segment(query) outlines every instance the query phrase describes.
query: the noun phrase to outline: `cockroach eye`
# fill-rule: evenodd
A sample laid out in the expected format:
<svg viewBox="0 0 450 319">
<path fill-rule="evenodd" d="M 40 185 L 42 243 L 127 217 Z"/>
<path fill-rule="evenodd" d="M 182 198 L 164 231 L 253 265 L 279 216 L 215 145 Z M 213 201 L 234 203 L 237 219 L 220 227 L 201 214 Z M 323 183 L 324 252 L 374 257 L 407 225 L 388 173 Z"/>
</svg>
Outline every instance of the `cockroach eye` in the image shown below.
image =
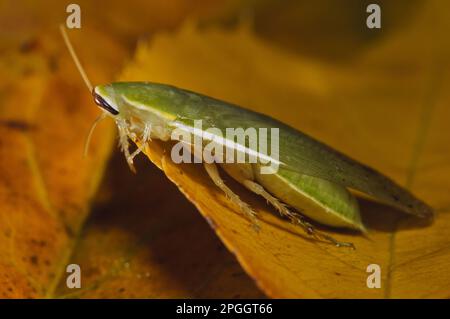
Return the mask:
<svg viewBox="0 0 450 319">
<path fill-rule="evenodd" d="M 109 112 L 113 115 L 117 115 L 120 113 L 114 108 L 106 101 L 99 95 L 95 93 L 93 93 L 95 103 L 102 108 Z"/>
</svg>

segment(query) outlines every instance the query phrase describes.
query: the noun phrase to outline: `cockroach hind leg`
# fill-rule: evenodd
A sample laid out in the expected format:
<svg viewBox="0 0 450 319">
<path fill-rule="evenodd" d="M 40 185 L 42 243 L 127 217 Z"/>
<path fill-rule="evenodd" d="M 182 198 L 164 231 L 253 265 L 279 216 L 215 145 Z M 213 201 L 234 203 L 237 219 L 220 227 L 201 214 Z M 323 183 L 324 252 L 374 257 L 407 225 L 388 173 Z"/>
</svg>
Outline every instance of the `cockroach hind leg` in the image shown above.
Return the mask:
<svg viewBox="0 0 450 319">
<path fill-rule="evenodd" d="M 225 194 L 230 201 L 239 207 L 240 211 L 250 220 L 255 231 L 259 231 L 259 225 L 256 212 L 246 203 L 239 198 L 239 196 L 234 193 L 229 187 L 225 185 L 224 181 L 221 178 L 217 166 L 214 164 L 204 163 L 205 170 L 216 186 L 220 188 Z"/>
<path fill-rule="evenodd" d="M 281 216 L 286 217 L 294 224 L 302 227 L 307 234 L 315 238 L 332 244 L 338 247 L 349 247 L 355 249 L 354 245 L 351 243 L 338 241 L 332 237 L 328 235 L 317 230 L 299 214 L 292 212 L 288 209 L 287 205 L 281 202 L 276 198 L 266 191 L 262 186 L 255 182 L 250 180 L 245 180 L 243 183 L 246 188 L 258 195 L 262 196 L 268 202 L 279 212 Z"/>
</svg>

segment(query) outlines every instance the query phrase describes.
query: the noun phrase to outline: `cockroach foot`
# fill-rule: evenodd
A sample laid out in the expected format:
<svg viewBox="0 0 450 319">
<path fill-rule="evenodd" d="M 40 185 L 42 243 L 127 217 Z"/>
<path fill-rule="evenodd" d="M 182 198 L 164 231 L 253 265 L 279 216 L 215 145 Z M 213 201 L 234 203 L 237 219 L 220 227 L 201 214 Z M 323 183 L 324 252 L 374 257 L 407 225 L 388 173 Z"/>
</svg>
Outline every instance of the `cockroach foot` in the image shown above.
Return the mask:
<svg viewBox="0 0 450 319">
<path fill-rule="evenodd" d="M 355 248 L 352 243 L 342 242 L 338 241 L 332 237 L 315 229 L 310 223 L 306 221 L 302 215 L 292 212 L 288 209 L 287 205 L 281 202 L 276 198 L 269 193 L 260 185 L 250 180 L 245 180 L 243 183 L 247 188 L 256 194 L 261 196 L 267 200 L 280 214 L 281 216 L 286 217 L 294 224 L 302 227 L 307 234 L 319 240 L 323 240 L 334 245 L 338 247 L 346 247 Z"/>
</svg>

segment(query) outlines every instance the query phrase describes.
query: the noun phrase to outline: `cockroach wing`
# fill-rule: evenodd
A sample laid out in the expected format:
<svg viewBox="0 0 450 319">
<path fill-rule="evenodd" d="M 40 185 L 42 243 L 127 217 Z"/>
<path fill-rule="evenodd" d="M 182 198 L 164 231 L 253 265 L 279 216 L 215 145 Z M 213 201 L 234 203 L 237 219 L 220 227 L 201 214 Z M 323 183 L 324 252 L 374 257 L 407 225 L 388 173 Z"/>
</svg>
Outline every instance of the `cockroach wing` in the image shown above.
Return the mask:
<svg viewBox="0 0 450 319">
<path fill-rule="evenodd" d="M 146 82 L 131 82 L 129 83 L 113 83 L 114 89 L 117 95 L 127 96 L 128 100 L 139 101 L 140 109 L 151 109 L 159 114 L 169 114 L 171 118 L 176 118 L 175 122 L 190 126 L 194 120 L 202 120 L 203 124 L 202 130 L 212 127 L 217 128 L 224 132 L 229 128 L 253 128 L 257 129 L 264 128 L 268 131 L 272 128 L 279 128 L 279 151 L 273 160 L 280 162 L 281 167 L 293 172 L 320 178 L 364 193 L 383 203 L 396 207 L 405 212 L 415 215 L 425 217 L 433 215 L 433 210 L 407 190 L 398 185 L 394 181 L 378 172 L 348 157 L 307 135 L 296 130 L 281 122 L 259 113 L 197 93 L 177 88 L 169 85 Z M 259 151 L 251 145 L 239 145 L 255 153 Z M 267 137 L 270 143 L 271 134 L 267 133 Z"/>
<path fill-rule="evenodd" d="M 281 122 L 262 114 L 255 112 L 211 98 L 202 96 L 202 105 L 208 106 L 203 111 L 202 118 L 210 125 L 224 130 L 229 127 L 254 128 L 279 128 L 279 149 L 278 160 L 283 168 L 296 173 L 308 175 L 324 179 L 354 190 L 364 193 L 383 203 L 390 205 L 410 214 L 422 217 L 430 217 L 434 214 L 432 208 L 389 178 L 369 167 L 356 161 L 307 135 Z M 267 134 L 270 142 L 270 134 Z"/>
<path fill-rule="evenodd" d="M 322 178 L 341 185 L 364 193 L 383 203 L 390 205 L 408 213 L 421 217 L 430 217 L 434 214 L 432 208 L 416 197 L 410 192 L 397 184 L 391 179 L 371 168 L 354 160 L 343 154 L 301 132 L 296 131 L 291 128 L 287 128 L 280 133 L 281 149 L 291 150 L 291 152 L 284 153 L 280 153 L 281 162 L 285 165 L 287 169 L 300 173 Z"/>
</svg>

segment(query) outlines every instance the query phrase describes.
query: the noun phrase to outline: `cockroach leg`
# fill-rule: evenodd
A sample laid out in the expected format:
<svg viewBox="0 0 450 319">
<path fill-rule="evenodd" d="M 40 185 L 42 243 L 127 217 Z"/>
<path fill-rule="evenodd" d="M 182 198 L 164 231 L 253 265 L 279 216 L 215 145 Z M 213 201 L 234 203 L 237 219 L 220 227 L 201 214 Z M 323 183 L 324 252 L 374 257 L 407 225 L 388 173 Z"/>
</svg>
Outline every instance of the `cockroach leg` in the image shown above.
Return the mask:
<svg viewBox="0 0 450 319">
<path fill-rule="evenodd" d="M 119 144 L 122 151 L 130 168 L 133 172 L 137 172 L 134 166 L 134 159 L 139 153 L 144 152 L 145 144 L 152 139 L 150 137 L 151 133 L 151 124 L 146 124 L 143 130 L 142 136 L 138 139 L 135 132 L 131 132 L 126 121 L 117 121 L 117 125 L 119 133 Z M 140 144 L 134 152 L 130 154 L 129 147 L 130 147 L 129 138 L 136 142 L 139 140 Z"/>
<path fill-rule="evenodd" d="M 128 140 L 130 135 L 127 124 L 125 121 L 116 121 L 117 126 L 119 134 L 119 145 L 121 149 L 132 172 L 136 172 L 135 167 L 134 169 L 133 159 L 131 156 L 129 149 L 130 145 Z"/>
<path fill-rule="evenodd" d="M 224 181 L 221 178 L 217 167 L 214 163 L 210 164 L 208 163 L 204 163 L 205 170 L 206 170 L 209 176 L 213 181 L 216 186 L 220 188 L 233 203 L 237 205 L 247 218 L 252 222 L 252 226 L 257 230 L 259 230 L 259 227 L 256 215 L 257 215 L 255 211 L 251 209 L 249 205 L 241 200 L 238 195 L 235 194 L 229 187 L 225 185 Z"/>
<path fill-rule="evenodd" d="M 143 131 L 142 135 L 140 139 L 137 138 L 135 133 L 131 132 L 132 133 L 129 133 L 131 138 L 134 140 L 138 140 L 139 142 L 137 149 L 132 153 L 128 156 L 127 161 L 133 165 L 134 161 L 133 163 L 135 157 L 142 152 L 144 152 L 146 143 L 151 140 L 150 138 L 151 130 L 151 126 L 150 124 L 146 124 Z"/>
<path fill-rule="evenodd" d="M 281 216 L 286 217 L 294 224 L 301 226 L 307 234 L 312 236 L 317 239 L 320 239 L 333 244 L 338 247 L 350 247 L 354 249 L 354 244 L 345 242 L 340 242 L 330 236 L 315 229 L 309 222 L 305 221 L 304 217 L 299 214 L 290 211 L 285 204 L 281 202 L 276 198 L 269 193 L 260 185 L 250 180 L 243 181 L 243 185 L 251 191 L 258 195 L 262 196 L 264 198 L 279 212 Z"/>
</svg>

